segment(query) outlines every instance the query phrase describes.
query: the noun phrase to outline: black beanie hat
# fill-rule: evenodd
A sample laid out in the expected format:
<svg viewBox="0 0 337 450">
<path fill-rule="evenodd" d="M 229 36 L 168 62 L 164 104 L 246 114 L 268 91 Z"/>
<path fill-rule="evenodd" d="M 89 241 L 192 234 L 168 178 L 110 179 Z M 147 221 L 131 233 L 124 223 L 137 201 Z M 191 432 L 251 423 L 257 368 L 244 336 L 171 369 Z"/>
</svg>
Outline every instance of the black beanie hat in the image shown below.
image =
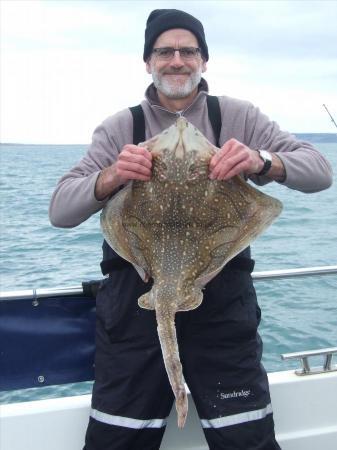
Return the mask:
<svg viewBox="0 0 337 450">
<path fill-rule="evenodd" d="M 146 61 L 152 52 L 153 46 L 158 36 L 165 31 L 175 28 L 179 28 L 186 29 L 192 32 L 196 37 L 201 50 L 202 56 L 208 61 L 209 57 L 208 52 L 208 48 L 206 43 L 204 29 L 202 23 L 194 17 L 186 12 L 174 9 L 158 9 L 151 12 L 147 21 L 145 33 L 145 39 L 143 59 Z"/>
</svg>

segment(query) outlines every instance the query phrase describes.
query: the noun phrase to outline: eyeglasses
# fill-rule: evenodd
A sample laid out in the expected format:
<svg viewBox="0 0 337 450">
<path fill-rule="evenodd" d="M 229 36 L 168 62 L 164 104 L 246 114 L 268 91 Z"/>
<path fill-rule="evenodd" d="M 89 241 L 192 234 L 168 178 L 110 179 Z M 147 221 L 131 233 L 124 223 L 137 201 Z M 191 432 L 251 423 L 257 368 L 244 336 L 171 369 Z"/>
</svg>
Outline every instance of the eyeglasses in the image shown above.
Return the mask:
<svg viewBox="0 0 337 450">
<path fill-rule="evenodd" d="M 201 51 L 201 49 L 197 47 L 184 47 L 176 49 L 172 47 L 163 47 L 159 48 L 154 48 L 152 51 L 159 59 L 164 60 L 171 60 L 174 56 L 176 51 L 178 51 L 180 55 L 181 58 L 185 60 L 191 60 L 196 58 Z"/>
</svg>

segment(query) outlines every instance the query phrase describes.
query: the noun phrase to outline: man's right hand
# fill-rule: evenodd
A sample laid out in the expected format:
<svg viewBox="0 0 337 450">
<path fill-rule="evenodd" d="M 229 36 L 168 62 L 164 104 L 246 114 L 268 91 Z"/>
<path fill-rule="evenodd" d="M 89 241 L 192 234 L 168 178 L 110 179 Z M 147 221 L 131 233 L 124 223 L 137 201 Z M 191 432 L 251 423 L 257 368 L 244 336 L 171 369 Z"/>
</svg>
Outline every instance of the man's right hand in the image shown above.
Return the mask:
<svg viewBox="0 0 337 450">
<path fill-rule="evenodd" d="M 152 154 L 145 148 L 130 144 L 125 145 L 120 153 L 117 162 L 102 170 L 99 176 L 98 176 L 95 188 L 95 196 L 97 200 L 103 200 L 113 192 L 120 186 L 131 180 L 136 180 L 149 181 L 151 177 L 152 161 Z"/>
</svg>

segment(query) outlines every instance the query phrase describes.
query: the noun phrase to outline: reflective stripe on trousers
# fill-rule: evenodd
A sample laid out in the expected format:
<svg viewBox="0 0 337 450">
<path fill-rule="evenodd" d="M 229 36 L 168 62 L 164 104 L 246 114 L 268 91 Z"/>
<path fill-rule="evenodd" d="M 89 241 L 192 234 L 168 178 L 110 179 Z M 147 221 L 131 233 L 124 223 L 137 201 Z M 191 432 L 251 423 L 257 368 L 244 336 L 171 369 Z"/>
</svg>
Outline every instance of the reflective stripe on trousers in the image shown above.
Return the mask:
<svg viewBox="0 0 337 450">
<path fill-rule="evenodd" d="M 135 429 L 150 428 L 161 428 L 167 426 L 167 419 L 153 419 L 143 420 L 107 414 L 92 408 L 90 414 L 93 419 L 106 424 Z M 203 428 L 218 428 L 241 424 L 248 422 L 265 418 L 267 415 L 272 413 L 272 405 L 268 404 L 265 408 L 260 409 L 213 419 L 201 419 L 201 424 Z"/>
<path fill-rule="evenodd" d="M 160 428 L 165 427 L 167 423 L 167 419 L 153 419 L 143 420 L 126 417 L 118 416 L 105 413 L 92 408 L 90 414 L 92 418 L 98 421 L 106 424 L 135 429 L 152 428 Z"/>
<path fill-rule="evenodd" d="M 252 421 L 264 419 L 268 414 L 272 414 L 272 406 L 270 402 L 265 408 L 255 410 L 241 413 L 218 418 L 209 420 L 207 419 L 201 419 L 201 423 L 203 428 L 219 428 L 246 423 Z"/>
</svg>

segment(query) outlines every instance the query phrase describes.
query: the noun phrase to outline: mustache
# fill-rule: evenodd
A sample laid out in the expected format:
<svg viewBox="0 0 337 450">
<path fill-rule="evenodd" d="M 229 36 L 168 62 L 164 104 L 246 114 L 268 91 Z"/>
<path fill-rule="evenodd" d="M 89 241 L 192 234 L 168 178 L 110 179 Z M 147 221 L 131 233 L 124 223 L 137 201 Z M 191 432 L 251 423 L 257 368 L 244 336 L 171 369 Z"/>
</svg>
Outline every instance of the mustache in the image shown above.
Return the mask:
<svg viewBox="0 0 337 450">
<path fill-rule="evenodd" d="M 191 72 L 187 69 L 183 68 L 176 68 L 178 69 L 171 68 L 173 69 L 164 70 L 163 75 L 169 74 L 168 75 L 185 74 L 189 74 L 190 76 Z"/>
</svg>

